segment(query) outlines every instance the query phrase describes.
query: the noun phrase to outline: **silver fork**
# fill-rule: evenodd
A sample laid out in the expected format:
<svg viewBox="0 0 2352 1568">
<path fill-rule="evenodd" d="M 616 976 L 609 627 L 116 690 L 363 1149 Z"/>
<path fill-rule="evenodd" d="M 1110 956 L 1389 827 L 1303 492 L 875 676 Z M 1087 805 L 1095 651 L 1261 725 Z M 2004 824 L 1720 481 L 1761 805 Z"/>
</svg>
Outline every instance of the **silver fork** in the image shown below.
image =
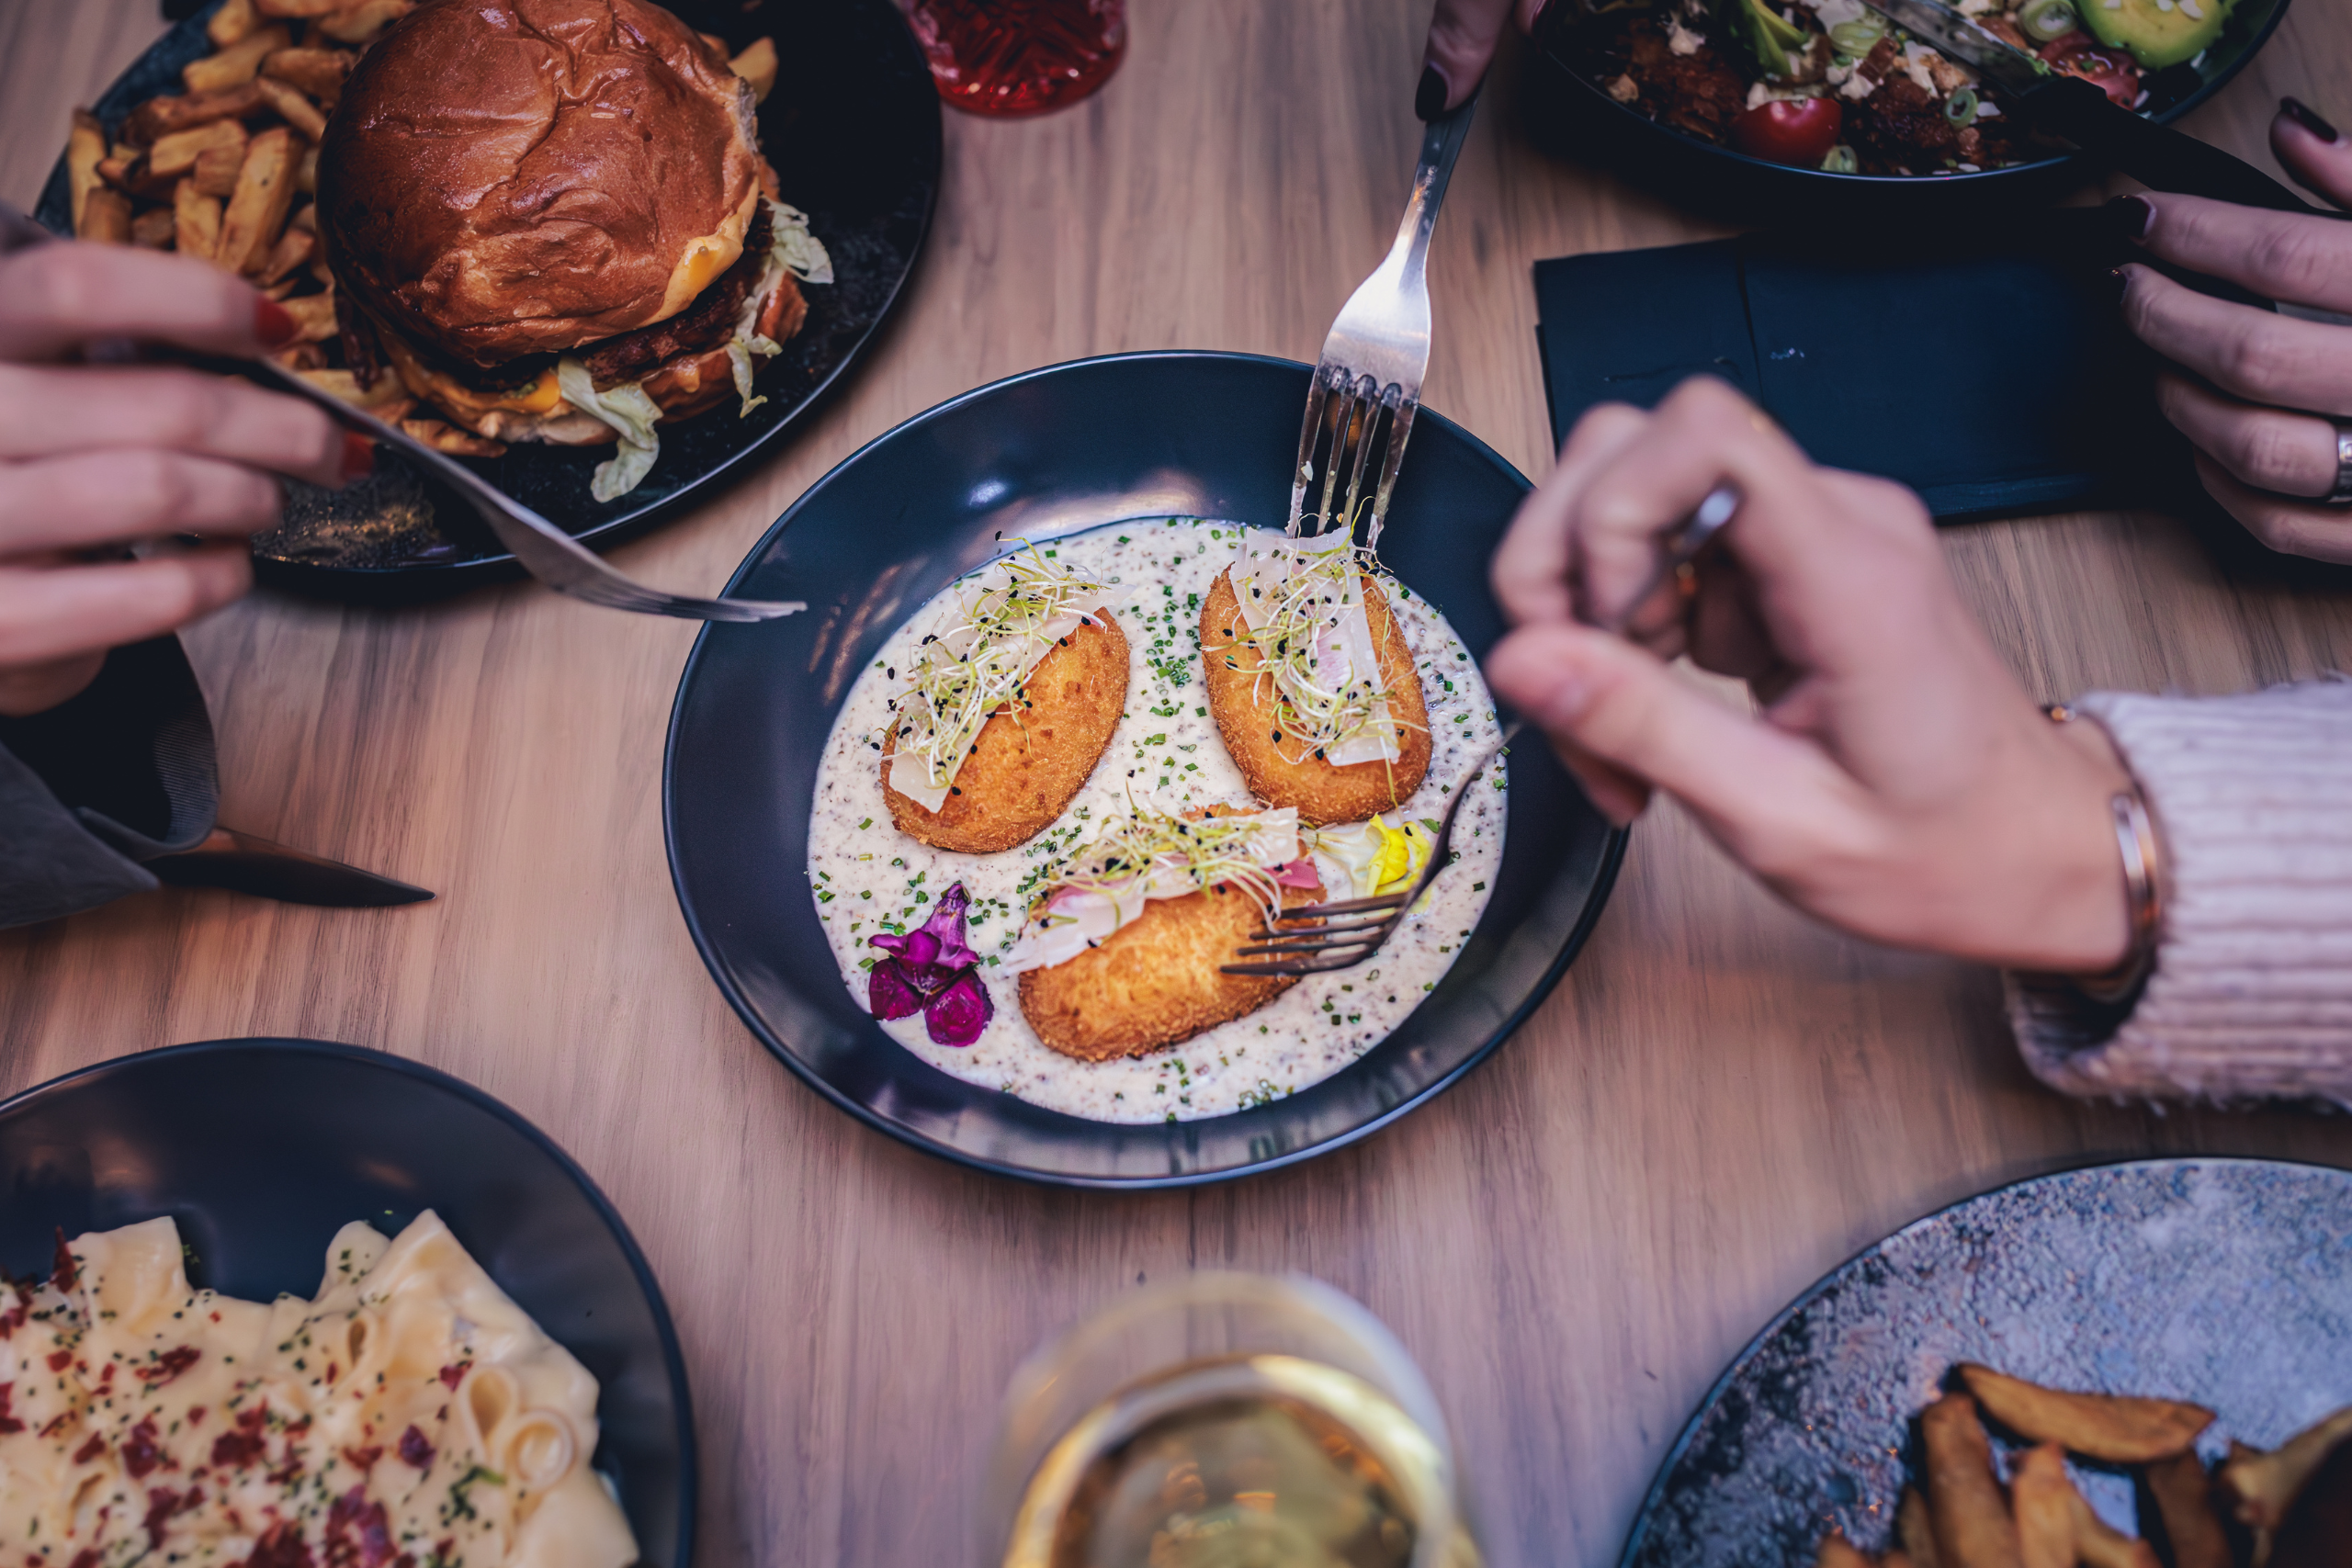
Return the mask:
<svg viewBox="0 0 2352 1568">
<path fill-rule="evenodd" d="M 1371 494 L 1365 543 L 1376 547 L 1418 405 L 1430 355 L 1431 318 L 1425 268 L 1430 237 L 1451 173 L 1467 134 L 1477 100 L 1476 92 L 1461 107 L 1428 123 L 1406 213 L 1387 258 L 1351 294 L 1327 335 L 1308 393 L 1286 533 L 1297 536 L 1317 477 L 1322 478 L 1317 533 L 1354 527 L 1375 450 L 1380 453 L 1376 486 Z M 1344 494 L 1336 488 L 1342 468 L 1349 472 Z"/>
<path fill-rule="evenodd" d="M 1516 719 L 1504 728 L 1498 741 L 1462 779 L 1441 819 L 1427 864 L 1408 888 L 1394 894 L 1310 906 L 1281 912 L 1272 925 L 1251 933 L 1253 944 L 1238 948 L 1236 956 L 1274 955 L 1265 963 L 1221 964 L 1221 973 L 1238 976 L 1294 976 L 1350 967 L 1367 960 L 1385 944 L 1452 857 L 1451 840 L 1461 809 L 1476 780 L 1500 757 L 1524 724 Z"/>
<path fill-rule="evenodd" d="M 526 570 L 559 592 L 592 603 L 621 610 L 708 621 L 759 622 L 806 610 L 805 603 L 699 598 L 650 589 L 614 569 L 551 522 L 495 489 L 465 466 L 361 409 L 355 408 L 271 360 L 224 356 L 181 356 L 200 367 L 251 376 L 317 405 L 344 425 L 395 449 L 458 491 Z M 59 237 L 6 201 L 0 201 L 0 254 L 54 242 Z"/>
</svg>

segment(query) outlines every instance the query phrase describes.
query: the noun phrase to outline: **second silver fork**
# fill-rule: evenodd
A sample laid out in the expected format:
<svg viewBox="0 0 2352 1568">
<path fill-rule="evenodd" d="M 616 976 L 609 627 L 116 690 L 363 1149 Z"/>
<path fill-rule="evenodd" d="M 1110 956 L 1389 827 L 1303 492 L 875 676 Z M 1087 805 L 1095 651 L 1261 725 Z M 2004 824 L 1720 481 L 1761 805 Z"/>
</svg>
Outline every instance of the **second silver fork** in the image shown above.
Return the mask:
<svg viewBox="0 0 2352 1568">
<path fill-rule="evenodd" d="M 1327 335 L 1308 393 L 1286 533 L 1299 536 L 1310 494 L 1321 479 L 1317 533 L 1353 527 L 1367 499 L 1366 546 L 1376 545 L 1418 407 L 1430 355 L 1431 319 L 1425 261 L 1434 221 L 1477 103 L 1476 93 L 1457 108 L 1428 123 L 1405 215 L 1388 256 L 1352 293 Z M 1378 477 L 1367 498 L 1365 478 L 1375 471 Z"/>
</svg>

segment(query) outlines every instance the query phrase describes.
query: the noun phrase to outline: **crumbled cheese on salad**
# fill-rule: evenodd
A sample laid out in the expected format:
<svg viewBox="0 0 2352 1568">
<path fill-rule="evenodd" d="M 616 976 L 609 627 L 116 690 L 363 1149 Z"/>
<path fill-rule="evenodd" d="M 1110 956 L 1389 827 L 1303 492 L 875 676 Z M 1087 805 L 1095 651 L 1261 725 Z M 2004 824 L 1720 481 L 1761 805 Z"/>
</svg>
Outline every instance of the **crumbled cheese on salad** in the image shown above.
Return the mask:
<svg viewBox="0 0 2352 1568">
<path fill-rule="evenodd" d="M 1668 49 L 1675 54 L 1684 56 L 1694 55 L 1703 45 L 1705 40 L 1703 35 L 1686 28 L 1679 18 L 1671 18 L 1669 22 Z"/>
</svg>

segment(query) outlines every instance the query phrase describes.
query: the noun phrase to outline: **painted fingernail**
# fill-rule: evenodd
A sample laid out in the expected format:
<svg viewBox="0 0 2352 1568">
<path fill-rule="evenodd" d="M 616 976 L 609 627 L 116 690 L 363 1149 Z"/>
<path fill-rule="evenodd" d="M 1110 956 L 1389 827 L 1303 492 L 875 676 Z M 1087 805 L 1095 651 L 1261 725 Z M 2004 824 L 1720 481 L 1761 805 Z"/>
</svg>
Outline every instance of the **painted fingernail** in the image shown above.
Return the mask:
<svg viewBox="0 0 2352 1568">
<path fill-rule="evenodd" d="M 300 334 L 300 322 L 277 302 L 266 297 L 256 299 L 254 316 L 255 332 L 266 348 L 275 350 L 289 345 Z"/>
<path fill-rule="evenodd" d="M 2130 280 L 2126 273 L 2120 267 L 2107 270 L 2103 276 L 2103 281 L 2110 304 L 2120 304 L 2128 291 Z"/>
<path fill-rule="evenodd" d="M 2103 214 L 2117 234 L 2134 241 L 2142 239 L 2147 232 L 2154 213 L 2153 204 L 2144 196 L 2133 195 L 2117 197 L 2106 204 Z"/>
<path fill-rule="evenodd" d="M 1432 120 L 1445 113 L 1448 89 L 1444 77 L 1434 65 L 1425 65 L 1418 86 L 1415 103 L 1415 113 L 1423 121 Z"/>
<path fill-rule="evenodd" d="M 2340 140 L 2338 132 L 2326 119 L 2295 97 L 2284 96 L 2280 104 L 2281 111 L 2310 133 L 2327 142 L 2334 143 Z"/>
<path fill-rule="evenodd" d="M 341 478 L 347 483 L 366 477 L 372 472 L 374 466 L 374 446 L 368 438 L 355 432 L 345 432 L 343 438 Z"/>
</svg>

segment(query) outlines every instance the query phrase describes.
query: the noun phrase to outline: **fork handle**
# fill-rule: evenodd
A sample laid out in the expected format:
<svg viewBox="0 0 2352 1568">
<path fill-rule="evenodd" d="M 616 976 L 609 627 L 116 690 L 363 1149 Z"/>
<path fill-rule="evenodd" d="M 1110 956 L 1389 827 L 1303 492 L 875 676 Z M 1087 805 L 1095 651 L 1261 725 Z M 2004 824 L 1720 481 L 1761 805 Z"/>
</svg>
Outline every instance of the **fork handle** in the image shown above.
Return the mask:
<svg viewBox="0 0 2352 1568">
<path fill-rule="evenodd" d="M 1419 157 L 1407 207 L 1392 253 L 1392 258 L 1401 258 L 1401 275 L 1411 286 L 1423 276 L 1430 238 L 1454 164 L 1466 140 L 1480 91 L 1476 89 L 1456 108 L 1426 123 Z"/>
</svg>

